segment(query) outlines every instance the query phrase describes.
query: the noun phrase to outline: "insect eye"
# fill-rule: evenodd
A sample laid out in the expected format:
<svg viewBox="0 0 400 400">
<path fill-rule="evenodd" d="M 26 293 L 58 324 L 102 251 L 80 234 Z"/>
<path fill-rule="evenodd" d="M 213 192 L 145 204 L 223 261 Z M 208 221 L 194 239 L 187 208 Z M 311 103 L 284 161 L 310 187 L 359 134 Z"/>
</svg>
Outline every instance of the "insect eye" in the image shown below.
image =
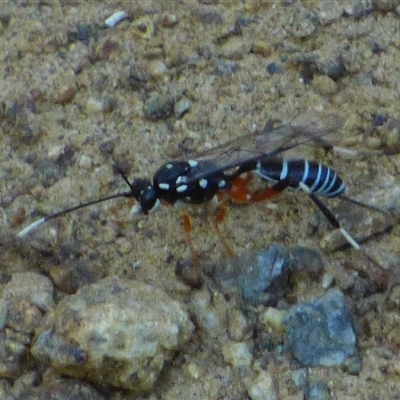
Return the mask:
<svg viewBox="0 0 400 400">
<path fill-rule="evenodd" d="M 141 211 L 146 215 L 150 212 L 155 211 L 155 210 L 159 204 L 159 201 L 158 196 L 153 186 L 151 185 L 144 189 L 141 193 L 139 198 L 139 202 L 141 209 Z"/>
</svg>

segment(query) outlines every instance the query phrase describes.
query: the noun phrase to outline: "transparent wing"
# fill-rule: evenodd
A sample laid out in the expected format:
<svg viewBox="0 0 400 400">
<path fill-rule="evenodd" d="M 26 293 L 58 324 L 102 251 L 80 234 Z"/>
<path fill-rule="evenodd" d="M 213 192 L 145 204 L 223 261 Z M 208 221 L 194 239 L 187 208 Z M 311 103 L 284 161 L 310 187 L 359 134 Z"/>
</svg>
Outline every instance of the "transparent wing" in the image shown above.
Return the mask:
<svg viewBox="0 0 400 400">
<path fill-rule="evenodd" d="M 342 136 L 340 131 L 344 124 L 344 119 L 336 114 L 309 113 L 300 115 L 287 124 L 271 130 L 268 125 L 261 131 L 244 135 L 221 145 L 197 154 L 195 160 L 202 162 L 205 167 L 197 169 L 193 175 L 187 177 L 186 181 L 189 182 L 205 177 L 214 172 L 221 171 L 228 171 L 240 166 L 250 161 L 262 159 L 268 157 L 274 157 L 288 150 L 303 144 L 318 146 L 332 146 L 337 144 L 341 141 Z"/>
</svg>

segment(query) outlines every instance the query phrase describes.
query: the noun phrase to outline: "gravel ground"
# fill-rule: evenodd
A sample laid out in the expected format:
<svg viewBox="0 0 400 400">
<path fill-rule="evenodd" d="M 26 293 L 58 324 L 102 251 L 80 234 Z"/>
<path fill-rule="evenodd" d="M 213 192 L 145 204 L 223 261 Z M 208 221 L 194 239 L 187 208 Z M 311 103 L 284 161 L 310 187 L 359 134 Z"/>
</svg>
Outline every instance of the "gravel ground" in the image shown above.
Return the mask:
<svg viewBox="0 0 400 400">
<path fill-rule="evenodd" d="M 306 372 L 289 352 L 279 352 L 283 333 L 272 329 L 269 349 L 260 350 L 252 323 L 236 297 L 224 296 L 208 278 L 202 290 L 190 288 L 175 276 L 175 263 L 192 257 L 181 227 L 180 210 L 164 207 L 149 217 L 128 218 L 133 200 L 113 200 L 69 214 L 47 224 L 22 241 L 14 241 L 14 235 L 27 224 L 44 215 L 127 189 L 114 168 L 116 164 L 131 177 L 151 178 L 159 166 L 173 158 L 203 150 L 263 127 L 270 118 L 287 123 L 299 115 L 321 112 L 337 114 L 346 120 L 339 149 L 332 151 L 308 147 L 295 149 L 291 156 L 321 161 L 337 170 L 348 185 L 350 197 L 392 211 L 387 216 L 337 200 L 325 201 L 355 237 L 363 241 L 363 248 L 380 266 L 373 264 L 361 253 L 344 246 L 304 193 L 286 192 L 269 203 L 233 205 L 221 227 L 224 237 L 238 254 L 266 248 L 270 243 L 313 248 L 321 252 L 326 270 L 320 279 L 305 279 L 299 274 L 279 309 L 320 296 L 327 288 L 336 287 L 344 293 L 354 319 L 362 365 L 357 374 L 343 368 L 310 368 L 307 373 L 308 384 L 318 383 L 334 399 L 399 399 L 400 289 L 395 286 L 386 300 L 385 291 L 399 280 L 400 234 L 398 222 L 400 157 L 397 151 L 400 126 L 400 38 L 398 31 L 400 1 L 244 1 L 205 1 L 87 2 L 73 1 L 16 1 L 3 3 L 0 12 L 1 59 L 0 102 L 0 210 L 2 218 L 1 296 L 15 273 L 34 272 L 52 279 L 55 303 L 106 276 L 135 280 L 162 289 L 197 321 L 194 336 L 166 366 L 148 398 L 153 399 L 302 399 L 306 384 L 299 377 Z M 65 383 L 54 384 L 60 377 L 57 370 L 28 355 L 33 336 L 51 302 L 40 309 L 37 323 L 21 321 L 22 329 L 2 322 L 2 333 L 25 346 L 18 357 L 13 349 L 13 366 L 0 368 L 1 398 L 33 398 L 32 388 L 48 384 L 48 392 L 69 399 Z M 213 206 L 189 207 L 193 228 L 193 240 L 202 267 L 218 268 L 226 262 L 223 244 L 212 227 Z M 84 387 L 80 398 L 142 398 L 140 394 L 120 393 L 116 388 L 94 394 Z M 107 27 L 105 20 L 118 11 L 125 11 L 128 17 L 114 27 Z M 259 306 L 254 314 L 261 316 L 267 307 Z M 83 375 L 73 385 L 87 385 Z"/>
</svg>

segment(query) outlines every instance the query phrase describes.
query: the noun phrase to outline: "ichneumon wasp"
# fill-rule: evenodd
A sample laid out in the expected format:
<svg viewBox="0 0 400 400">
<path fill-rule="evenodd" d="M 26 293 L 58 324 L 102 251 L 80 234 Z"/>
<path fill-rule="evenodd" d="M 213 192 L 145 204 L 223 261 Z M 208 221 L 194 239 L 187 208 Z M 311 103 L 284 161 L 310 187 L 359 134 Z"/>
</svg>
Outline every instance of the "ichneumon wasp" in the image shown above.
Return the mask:
<svg viewBox="0 0 400 400">
<path fill-rule="evenodd" d="M 18 233 L 17 238 L 23 238 L 36 228 L 48 221 L 82 208 L 120 197 L 133 198 L 138 202 L 133 212 L 147 215 L 156 210 L 161 203 L 173 205 L 180 203 L 201 204 L 217 198 L 220 208 L 215 219 L 215 225 L 219 234 L 218 224 L 224 219 L 226 199 L 241 202 L 260 202 L 272 197 L 288 188 L 303 190 L 321 211 L 333 227 L 339 230 L 350 245 L 360 251 L 360 246 L 341 225 L 334 215 L 318 196 L 329 197 L 338 197 L 356 204 L 382 212 L 379 208 L 362 203 L 344 196 L 346 186 L 338 174 L 331 168 L 320 163 L 301 159 L 281 159 L 282 153 L 301 145 L 327 146 L 331 147 L 341 139 L 340 131 L 343 125 L 343 119 L 335 114 L 310 114 L 293 119 L 290 123 L 274 129 L 268 123 L 262 131 L 248 134 L 203 152 L 189 160 L 175 160 L 162 165 L 155 173 L 151 182 L 147 179 L 135 179 L 131 182 L 121 173 L 123 178 L 128 186 L 129 190 L 75 206 L 44 217 L 32 223 Z M 270 184 L 267 188 L 259 192 L 252 192 L 248 187 L 253 175 L 257 175 Z M 190 237 L 191 226 L 189 217 L 184 213 L 184 229 L 193 253 Z M 233 254 L 228 244 L 223 240 L 229 254 Z"/>
</svg>

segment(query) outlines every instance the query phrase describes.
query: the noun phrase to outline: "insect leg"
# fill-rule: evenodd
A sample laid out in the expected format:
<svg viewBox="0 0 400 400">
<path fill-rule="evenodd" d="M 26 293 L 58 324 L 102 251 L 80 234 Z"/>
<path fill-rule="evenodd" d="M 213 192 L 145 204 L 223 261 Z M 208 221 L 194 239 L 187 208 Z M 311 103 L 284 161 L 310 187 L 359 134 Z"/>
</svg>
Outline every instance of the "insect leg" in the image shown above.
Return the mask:
<svg viewBox="0 0 400 400">
<path fill-rule="evenodd" d="M 331 224 L 334 228 L 339 229 L 340 232 L 349 244 L 357 250 L 363 253 L 366 258 L 377 267 L 382 268 L 378 261 L 377 261 L 372 257 L 363 249 L 360 246 L 342 226 L 338 220 L 324 203 L 320 202 L 322 201 L 312 193 L 309 193 L 309 197 L 314 203 L 321 211 Z M 299 186 L 304 190 L 304 187 Z"/>
<path fill-rule="evenodd" d="M 183 225 L 185 236 L 185 241 L 190 250 L 193 259 L 196 265 L 197 263 L 198 265 L 199 256 L 193 244 L 192 238 L 191 235 L 192 226 L 191 221 L 189 215 L 185 212 L 183 212 L 182 215 Z"/>
<path fill-rule="evenodd" d="M 214 221 L 214 227 L 223 245 L 228 256 L 229 257 L 233 258 L 235 255 L 235 253 L 222 233 L 219 227 L 219 224 L 225 219 L 227 212 L 226 202 L 227 198 L 223 193 L 219 193 L 217 194 L 218 204 L 218 210 L 215 216 Z"/>
<path fill-rule="evenodd" d="M 361 252 L 367 259 L 369 261 L 377 267 L 382 268 L 378 261 L 377 261 L 372 257 L 363 249 L 361 247 L 350 235 L 342 226 L 336 217 L 333 215 L 331 210 L 317 197 L 313 193 L 309 193 L 310 198 L 314 203 L 322 212 L 328 220 L 333 227 L 339 230 L 342 235 L 347 241 L 350 244 L 357 250 Z"/>
<path fill-rule="evenodd" d="M 273 197 L 277 195 L 291 185 L 289 179 L 285 179 L 278 181 L 278 182 L 262 191 L 253 192 L 248 188 L 248 184 L 252 178 L 252 174 L 247 174 L 244 178 L 240 176 L 234 179 L 231 183 L 231 187 L 228 192 L 228 196 L 233 200 L 239 202 L 261 202 Z"/>
<path fill-rule="evenodd" d="M 339 230 L 342 235 L 351 246 L 360 251 L 360 246 L 342 226 L 338 220 L 327 206 L 314 194 L 309 192 L 309 196 L 313 203 L 317 206 L 327 219 L 334 228 Z M 301 184 L 300 187 L 304 190 Z"/>
</svg>

